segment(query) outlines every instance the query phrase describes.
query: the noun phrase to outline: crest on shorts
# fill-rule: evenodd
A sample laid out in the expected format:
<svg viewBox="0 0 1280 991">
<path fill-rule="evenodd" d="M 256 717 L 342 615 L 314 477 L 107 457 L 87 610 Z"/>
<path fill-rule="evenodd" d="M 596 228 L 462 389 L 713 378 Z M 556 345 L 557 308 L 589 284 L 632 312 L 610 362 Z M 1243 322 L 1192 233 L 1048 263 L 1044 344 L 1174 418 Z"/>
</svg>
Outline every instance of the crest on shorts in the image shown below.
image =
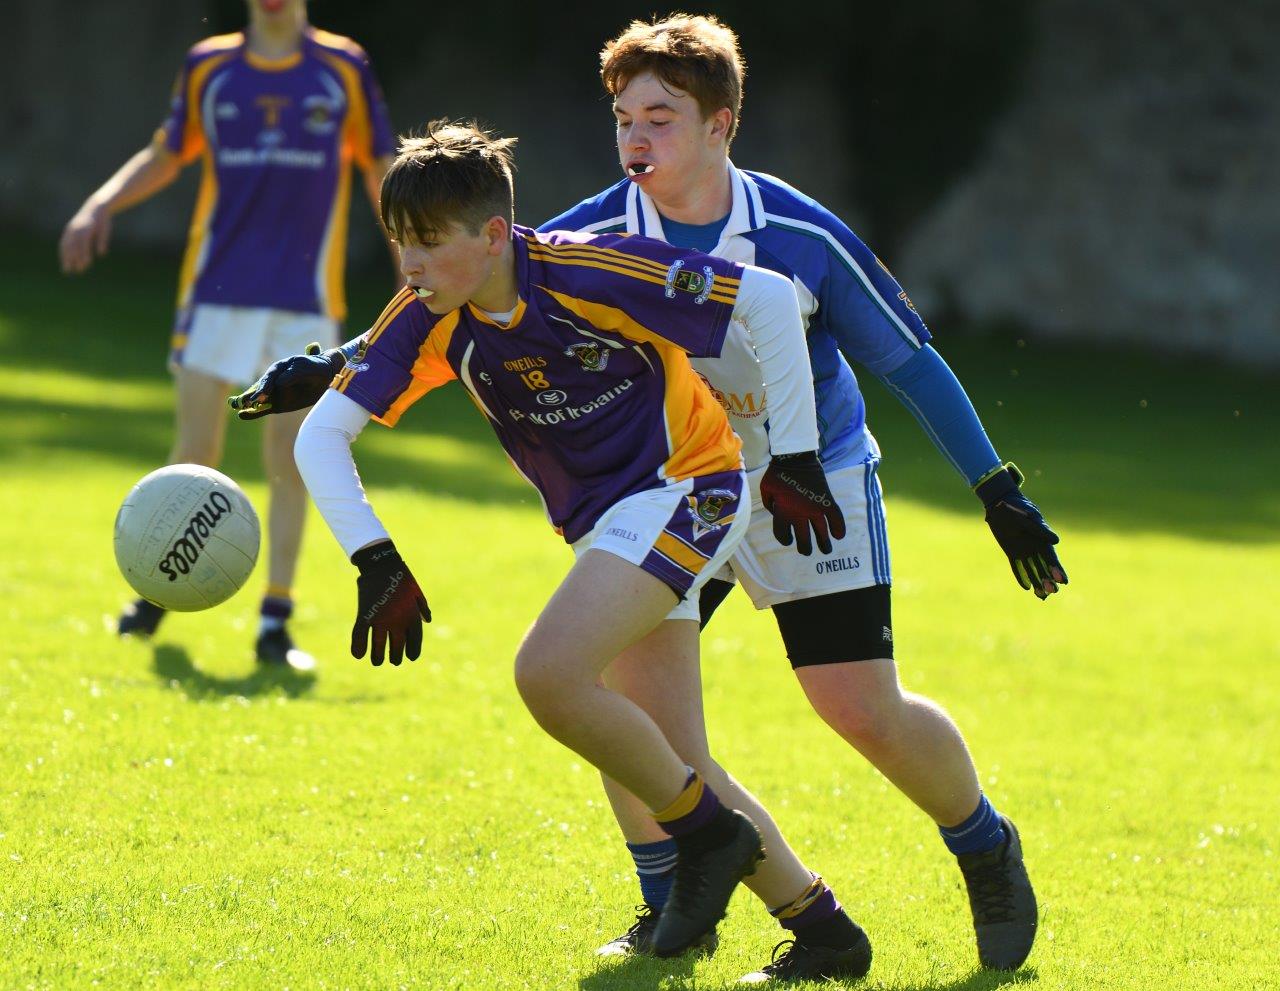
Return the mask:
<svg viewBox="0 0 1280 991">
<path fill-rule="evenodd" d="M 563 353 L 567 356 L 576 358 L 580 363 L 584 371 L 592 372 L 603 372 L 607 365 L 609 355 L 608 351 L 602 349 L 599 343 L 590 342 L 588 343 L 575 343 L 568 346 Z"/>
<path fill-rule="evenodd" d="M 718 530 L 727 523 L 732 522 L 733 516 L 722 518 L 726 507 L 737 501 L 737 493 L 726 489 L 709 489 L 689 497 L 689 510 L 693 525 L 692 530 L 695 541 L 706 533 Z"/>
</svg>

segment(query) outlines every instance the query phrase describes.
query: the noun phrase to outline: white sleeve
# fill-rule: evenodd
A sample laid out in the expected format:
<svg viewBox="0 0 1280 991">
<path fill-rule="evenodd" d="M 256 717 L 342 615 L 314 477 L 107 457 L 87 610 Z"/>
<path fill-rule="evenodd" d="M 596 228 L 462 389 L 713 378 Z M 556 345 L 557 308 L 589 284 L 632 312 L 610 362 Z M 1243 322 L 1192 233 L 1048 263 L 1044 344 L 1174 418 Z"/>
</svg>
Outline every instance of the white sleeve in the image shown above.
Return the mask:
<svg viewBox="0 0 1280 991">
<path fill-rule="evenodd" d="M 316 403 L 300 428 L 294 447 L 295 462 L 314 503 L 349 558 L 356 551 L 369 544 L 389 538 L 389 534 L 375 515 L 363 489 L 351 452 L 351 445 L 371 417 L 370 413 L 345 395 L 330 389 Z"/>
<path fill-rule="evenodd" d="M 787 278 L 775 272 L 748 265 L 744 268 L 733 316 L 746 328 L 759 360 L 767 394 L 770 454 L 786 454 L 818 450 L 819 442 L 812 370 L 795 288 Z"/>
</svg>

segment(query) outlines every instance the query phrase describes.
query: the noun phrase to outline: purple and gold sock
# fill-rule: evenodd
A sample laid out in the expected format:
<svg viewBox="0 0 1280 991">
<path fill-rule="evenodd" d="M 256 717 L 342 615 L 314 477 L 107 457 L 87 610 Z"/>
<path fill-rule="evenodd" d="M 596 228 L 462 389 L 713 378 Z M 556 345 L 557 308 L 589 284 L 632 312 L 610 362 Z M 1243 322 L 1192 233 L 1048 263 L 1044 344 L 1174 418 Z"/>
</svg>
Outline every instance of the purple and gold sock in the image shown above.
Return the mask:
<svg viewBox="0 0 1280 991">
<path fill-rule="evenodd" d="M 259 633 L 266 633 L 282 627 L 292 614 L 293 604 L 289 589 L 269 585 L 260 605 L 260 618 Z"/>
<path fill-rule="evenodd" d="M 716 795 L 696 771 L 690 770 L 684 788 L 674 801 L 665 808 L 653 813 L 655 821 L 669 835 L 677 839 L 688 835 L 712 823 L 721 807 Z"/>
<path fill-rule="evenodd" d="M 787 904 L 769 911 L 783 927 L 791 931 L 798 942 L 812 946 L 823 946 L 840 949 L 853 945 L 858 936 L 858 928 L 844 911 L 831 889 L 819 875 L 813 875 L 813 881 L 798 898 Z"/>
</svg>

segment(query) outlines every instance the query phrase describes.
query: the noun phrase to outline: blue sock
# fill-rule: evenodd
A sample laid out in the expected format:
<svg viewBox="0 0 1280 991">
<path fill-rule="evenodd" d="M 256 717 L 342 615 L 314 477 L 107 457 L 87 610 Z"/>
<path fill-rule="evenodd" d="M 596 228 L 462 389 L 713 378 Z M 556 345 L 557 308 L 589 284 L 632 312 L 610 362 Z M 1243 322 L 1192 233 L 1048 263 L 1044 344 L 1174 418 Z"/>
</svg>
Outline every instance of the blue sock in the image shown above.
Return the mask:
<svg viewBox="0 0 1280 991">
<path fill-rule="evenodd" d="M 669 839 L 643 844 L 626 843 L 627 847 L 635 863 L 644 902 L 657 911 L 664 907 L 669 895 L 677 859 L 677 847 L 674 839 Z"/>
<path fill-rule="evenodd" d="M 983 852 L 993 849 L 1005 840 L 1005 834 L 1000 817 L 985 795 L 982 795 L 975 811 L 961 823 L 952 827 L 939 827 L 939 831 L 948 849 L 955 855 Z"/>
</svg>

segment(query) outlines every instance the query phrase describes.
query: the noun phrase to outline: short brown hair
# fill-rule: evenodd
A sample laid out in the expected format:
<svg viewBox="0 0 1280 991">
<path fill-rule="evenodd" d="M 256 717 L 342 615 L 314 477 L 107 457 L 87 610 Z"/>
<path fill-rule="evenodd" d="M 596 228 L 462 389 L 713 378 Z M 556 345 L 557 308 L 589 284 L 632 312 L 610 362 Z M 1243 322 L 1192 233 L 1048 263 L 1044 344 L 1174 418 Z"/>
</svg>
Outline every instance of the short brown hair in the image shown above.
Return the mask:
<svg viewBox="0 0 1280 991">
<path fill-rule="evenodd" d="M 428 123 L 423 134 L 401 136 L 398 155 L 382 180 L 379 211 L 389 232 L 397 238 L 409 232 L 421 241 L 444 232 L 459 223 L 476 233 L 491 216 L 503 216 L 511 225 L 514 205 L 512 148 L 517 138 L 498 138 L 473 121 L 455 122 L 442 119 Z"/>
<path fill-rule="evenodd" d="M 600 54 L 602 81 L 607 92 L 615 98 L 632 79 L 648 70 L 666 84 L 687 92 L 696 100 L 705 120 L 721 108 L 728 108 L 732 115 L 727 138 L 731 142 L 736 132 L 741 108 L 743 84 L 746 68 L 735 32 L 715 17 L 677 13 L 654 23 L 635 20 L 616 38 L 606 43 Z"/>
</svg>

